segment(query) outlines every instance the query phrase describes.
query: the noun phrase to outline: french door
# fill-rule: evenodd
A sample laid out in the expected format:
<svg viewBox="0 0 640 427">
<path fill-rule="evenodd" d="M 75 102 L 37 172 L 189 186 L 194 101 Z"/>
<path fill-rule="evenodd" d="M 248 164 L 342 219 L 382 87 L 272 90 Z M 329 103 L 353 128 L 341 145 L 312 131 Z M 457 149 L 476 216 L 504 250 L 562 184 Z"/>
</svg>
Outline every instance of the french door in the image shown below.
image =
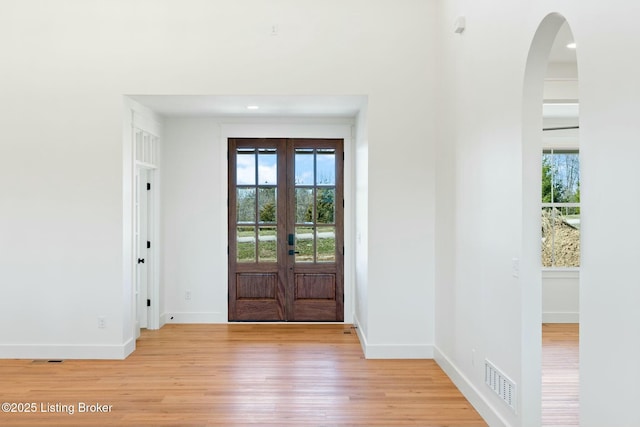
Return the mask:
<svg viewBox="0 0 640 427">
<path fill-rule="evenodd" d="M 343 284 L 343 140 L 331 139 L 229 139 L 229 286 L 229 321 L 344 321 Z"/>
</svg>

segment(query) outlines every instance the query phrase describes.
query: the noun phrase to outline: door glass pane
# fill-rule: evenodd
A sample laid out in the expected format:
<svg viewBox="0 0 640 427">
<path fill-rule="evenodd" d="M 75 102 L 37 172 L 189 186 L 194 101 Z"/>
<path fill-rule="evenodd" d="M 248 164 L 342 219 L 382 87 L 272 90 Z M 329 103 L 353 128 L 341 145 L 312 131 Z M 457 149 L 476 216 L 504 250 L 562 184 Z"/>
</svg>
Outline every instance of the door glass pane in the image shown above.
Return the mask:
<svg viewBox="0 0 640 427">
<path fill-rule="evenodd" d="M 277 185 L 277 157 L 275 149 L 260 149 L 258 155 L 258 185 Z"/>
<path fill-rule="evenodd" d="M 295 262 L 314 262 L 314 227 L 296 227 L 295 238 L 296 236 L 295 246 L 295 250 L 300 253 L 296 255 Z"/>
<path fill-rule="evenodd" d="M 323 185 L 328 185 L 335 186 L 336 163 L 335 158 L 335 149 L 318 149 L 316 157 L 316 185 L 320 186 Z"/>
<path fill-rule="evenodd" d="M 314 185 L 314 149 L 296 149 L 295 154 L 295 185 Z"/>
<path fill-rule="evenodd" d="M 336 260 L 335 231 L 335 227 L 317 227 L 317 262 L 335 262 Z"/>
<path fill-rule="evenodd" d="M 252 227 L 237 227 L 237 262 L 255 262 L 256 258 L 256 250 L 255 227 L 251 226 Z"/>
<path fill-rule="evenodd" d="M 236 202 L 237 212 L 237 223 L 254 223 L 256 220 L 255 216 L 256 212 L 255 210 L 256 196 L 255 188 L 237 188 Z"/>
<path fill-rule="evenodd" d="M 239 148 L 237 151 L 236 162 L 236 185 L 256 185 L 256 158 L 254 149 Z"/>
<path fill-rule="evenodd" d="M 311 188 L 295 188 L 296 200 L 296 223 L 313 223 L 314 214 L 313 210 L 314 202 L 314 190 Z"/>
<path fill-rule="evenodd" d="M 334 223 L 335 211 L 335 189 L 331 188 L 318 188 L 317 193 L 317 199 L 316 203 L 317 207 L 316 211 L 317 213 L 317 217 L 316 221 L 320 224 L 330 224 Z"/>
<path fill-rule="evenodd" d="M 277 210 L 276 187 L 268 187 L 262 188 L 258 187 L 258 204 L 259 222 L 264 223 L 273 223 L 277 222 Z"/>
<path fill-rule="evenodd" d="M 277 262 L 277 236 L 276 227 L 259 227 L 258 248 L 259 262 Z"/>
</svg>

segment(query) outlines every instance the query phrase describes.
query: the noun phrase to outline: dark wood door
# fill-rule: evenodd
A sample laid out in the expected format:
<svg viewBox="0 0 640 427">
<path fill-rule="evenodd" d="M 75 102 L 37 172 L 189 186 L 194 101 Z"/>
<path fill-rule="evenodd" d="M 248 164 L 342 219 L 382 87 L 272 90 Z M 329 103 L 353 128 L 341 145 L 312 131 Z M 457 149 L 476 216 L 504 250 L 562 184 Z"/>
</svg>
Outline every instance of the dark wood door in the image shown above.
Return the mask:
<svg viewBox="0 0 640 427">
<path fill-rule="evenodd" d="M 343 295 L 343 141 L 319 139 L 246 139 L 229 139 L 229 321 L 344 321 Z"/>
</svg>

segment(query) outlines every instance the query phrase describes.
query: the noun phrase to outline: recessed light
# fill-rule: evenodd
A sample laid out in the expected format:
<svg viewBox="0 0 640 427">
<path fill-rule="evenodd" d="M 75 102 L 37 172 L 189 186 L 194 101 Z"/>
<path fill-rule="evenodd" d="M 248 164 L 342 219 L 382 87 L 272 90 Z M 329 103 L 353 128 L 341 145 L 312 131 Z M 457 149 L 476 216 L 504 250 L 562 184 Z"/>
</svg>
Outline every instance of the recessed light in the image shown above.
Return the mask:
<svg viewBox="0 0 640 427">
<path fill-rule="evenodd" d="M 247 109 L 252 110 L 256 110 L 260 108 L 258 105 L 249 105 L 248 104 Z"/>
<path fill-rule="evenodd" d="M 576 49 L 577 46 L 575 42 L 573 42 L 566 45 L 566 47 L 570 49 Z"/>
</svg>

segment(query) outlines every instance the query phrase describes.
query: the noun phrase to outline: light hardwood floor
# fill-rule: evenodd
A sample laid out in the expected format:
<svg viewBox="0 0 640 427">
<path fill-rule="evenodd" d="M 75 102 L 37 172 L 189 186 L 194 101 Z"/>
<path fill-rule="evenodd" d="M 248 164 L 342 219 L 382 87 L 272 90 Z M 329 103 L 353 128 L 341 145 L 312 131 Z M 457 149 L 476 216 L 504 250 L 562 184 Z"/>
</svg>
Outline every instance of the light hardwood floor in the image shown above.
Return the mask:
<svg viewBox="0 0 640 427">
<path fill-rule="evenodd" d="M 542 329 L 543 342 L 542 365 L 542 416 L 543 426 L 552 427 L 579 426 L 579 324 L 543 324 Z"/>
<path fill-rule="evenodd" d="M 37 413 L 0 413 L 0 426 L 44 425 L 123 426 L 238 426 L 242 425 L 307 426 L 401 426 L 478 427 L 487 425 L 433 360 L 365 360 L 356 334 L 349 325 L 233 324 L 228 325 L 168 325 L 157 331 L 143 331 L 135 352 L 124 361 L 91 361 L 69 360 L 59 363 L 7 360 L 0 360 L 0 402 L 33 403 L 37 404 Z M 81 403 L 111 405 L 111 413 L 78 413 Z M 74 414 L 56 413 L 56 404 L 74 406 Z M 41 412 L 43 403 L 50 412 Z"/>
</svg>

